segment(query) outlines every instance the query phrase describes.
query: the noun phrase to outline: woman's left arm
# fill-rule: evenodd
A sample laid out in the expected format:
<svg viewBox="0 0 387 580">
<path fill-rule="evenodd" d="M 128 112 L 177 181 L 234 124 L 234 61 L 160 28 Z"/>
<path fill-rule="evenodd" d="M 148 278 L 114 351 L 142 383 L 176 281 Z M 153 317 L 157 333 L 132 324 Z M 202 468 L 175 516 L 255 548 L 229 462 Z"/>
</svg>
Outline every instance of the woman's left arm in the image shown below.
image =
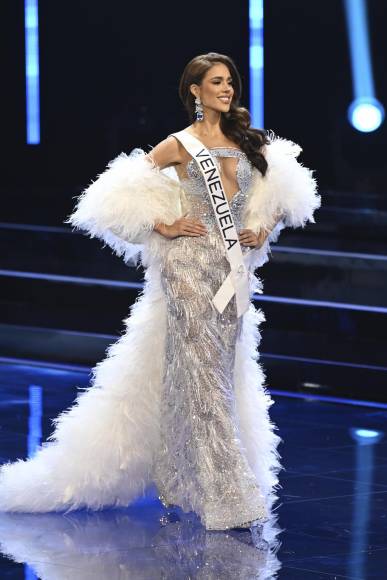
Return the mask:
<svg viewBox="0 0 387 580">
<path fill-rule="evenodd" d="M 315 223 L 314 212 L 321 204 L 321 198 L 317 191 L 317 181 L 313 175 L 314 171 L 302 165 L 297 159 L 302 150 L 298 144 L 286 139 L 275 137 L 265 148 L 264 154 L 268 164 L 268 168 L 264 177 L 256 170 L 252 185 L 244 222 L 245 229 L 250 231 L 250 236 L 245 235 L 252 241 L 251 246 L 254 250 L 251 258 L 253 268 L 259 267 L 267 261 L 271 243 L 276 242 L 282 229 L 286 227 L 304 227 L 307 222 Z M 255 238 L 251 237 L 251 232 L 255 233 Z"/>
<path fill-rule="evenodd" d="M 306 167 L 297 159 L 303 150 L 299 145 L 287 139 L 276 137 L 266 148 L 266 157 L 268 164 L 266 195 L 275 203 L 276 211 L 282 215 L 282 220 L 285 227 L 304 227 L 307 222 L 315 223 L 314 212 L 321 206 L 321 197 L 317 190 L 317 182 L 314 176 L 315 171 Z"/>
</svg>

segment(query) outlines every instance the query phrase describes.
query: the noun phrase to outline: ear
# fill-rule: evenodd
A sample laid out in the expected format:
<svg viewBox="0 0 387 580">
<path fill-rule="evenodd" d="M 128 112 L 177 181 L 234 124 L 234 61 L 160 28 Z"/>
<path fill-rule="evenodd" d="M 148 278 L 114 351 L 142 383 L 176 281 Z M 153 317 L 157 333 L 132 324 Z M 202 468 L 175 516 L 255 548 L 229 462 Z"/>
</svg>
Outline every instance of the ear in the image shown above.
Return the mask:
<svg viewBox="0 0 387 580">
<path fill-rule="evenodd" d="M 192 95 L 196 98 L 198 95 L 199 97 L 199 88 L 197 84 L 191 84 L 189 88 Z"/>
</svg>

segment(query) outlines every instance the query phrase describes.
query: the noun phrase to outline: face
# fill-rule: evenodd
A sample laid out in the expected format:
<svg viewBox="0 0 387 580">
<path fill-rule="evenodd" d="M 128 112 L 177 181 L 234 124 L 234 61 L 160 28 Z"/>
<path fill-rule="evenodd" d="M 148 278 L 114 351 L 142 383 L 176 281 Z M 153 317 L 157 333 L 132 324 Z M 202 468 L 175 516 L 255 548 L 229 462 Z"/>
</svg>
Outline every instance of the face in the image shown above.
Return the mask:
<svg viewBox="0 0 387 580">
<path fill-rule="evenodd" d="M 231 102 L 234 94 L 233 81 L 228 67 L 222 63 L 215 64 L 208 70 L 203 78 L 201 85 L 192 84 L 190 88 L 195 97 L 199 96 L 201 100 L 204 109 L 206 108 L 221 112 L 229 112 Z"/>
</svg>

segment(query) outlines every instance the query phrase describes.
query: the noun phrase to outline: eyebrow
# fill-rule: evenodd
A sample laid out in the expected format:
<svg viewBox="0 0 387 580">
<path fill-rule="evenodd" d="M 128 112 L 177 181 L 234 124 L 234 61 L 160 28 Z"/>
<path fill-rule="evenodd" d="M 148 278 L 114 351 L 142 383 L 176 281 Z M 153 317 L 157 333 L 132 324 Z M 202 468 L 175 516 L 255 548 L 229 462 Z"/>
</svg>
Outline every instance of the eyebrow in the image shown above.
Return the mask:
<svg viewBox="0 0 387 580">
<path fill-rule="evenodd" d="M 211 80 L 217 79 L 221 79 L 225 78 L 219 75 L 218 76 L 212 77 Z M 232 76 L 231 75 L 228 77 L 227 78 L 232 80 Z"/>
</svg>

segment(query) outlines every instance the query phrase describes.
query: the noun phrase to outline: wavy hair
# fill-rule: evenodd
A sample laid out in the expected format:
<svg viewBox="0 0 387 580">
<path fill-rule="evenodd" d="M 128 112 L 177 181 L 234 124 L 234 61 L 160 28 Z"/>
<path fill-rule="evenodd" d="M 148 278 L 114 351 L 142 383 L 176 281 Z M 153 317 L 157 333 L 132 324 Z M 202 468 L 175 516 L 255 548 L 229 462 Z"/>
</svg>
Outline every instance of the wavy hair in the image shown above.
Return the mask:
<svg viewBox="0 0 387 580">
<path fill-rule="evenodd" d="M 225 113 L 221 113 L 220 126 L 224 135 L 237 144 L 246 155 L 250 161 L 264 176 L 268 168 L 268 164 L 260 149 L 271 142 L 268 132 L 263 129 L 258 129 L 251 127 L 251 117 L 249 111 L 239 104 L 242 90 L 241 78 L 234 62 L 230 57 L 214 52 L 195 56 L 186 66 L 179 82 L 179 96 L 189 116 L 191 122 L 195 121 L 195 98 L 190 89 L 191 84 L 200 85 L 206 73 L 213 65 L 222 63 L 228 67 L 233 81 L 234 92 L 229 111 Z"/>
</svg>

